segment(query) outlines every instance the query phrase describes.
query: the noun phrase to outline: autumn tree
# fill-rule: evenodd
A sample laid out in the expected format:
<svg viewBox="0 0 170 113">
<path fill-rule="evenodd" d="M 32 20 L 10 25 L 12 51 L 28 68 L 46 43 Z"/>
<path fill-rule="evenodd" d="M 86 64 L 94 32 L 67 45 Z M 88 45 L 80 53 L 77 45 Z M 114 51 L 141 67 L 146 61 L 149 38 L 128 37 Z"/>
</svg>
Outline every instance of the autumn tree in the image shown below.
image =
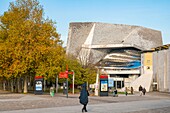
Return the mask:
<svg viewBox="0 0 170 113">
<path fill-rule="evenodd" d="M 27 78 L 31 76 L 43 76 L 46 78 L 50 77 L 54 77 L 61 71 L 62 63 L 64 57 L 64 51 L 62 47 L 62 42 L 60 39 L 59 35 L 56 30 L 55 22 L 49 19 L 45 19 L 43 16 L 44 12 L 43 8 L 37 0 L 16 0 L 15 2 L 11 2 L 8 11 L 4 12 L 4 14 L 0 16 L 0 76 L 2 76 L 10 79 L 12 77 L 19 78 L 21 77 L 25 79 L 24 85 L 25 85 L 24 89 L 24 93 L 27 93 Z"/>
</svg>

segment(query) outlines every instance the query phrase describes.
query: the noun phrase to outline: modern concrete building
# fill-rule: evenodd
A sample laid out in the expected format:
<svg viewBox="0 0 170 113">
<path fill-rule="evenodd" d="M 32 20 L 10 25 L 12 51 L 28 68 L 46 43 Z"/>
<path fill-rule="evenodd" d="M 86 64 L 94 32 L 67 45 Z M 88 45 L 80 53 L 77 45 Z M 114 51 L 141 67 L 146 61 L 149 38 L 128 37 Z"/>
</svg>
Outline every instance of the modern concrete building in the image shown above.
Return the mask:
<svg viewBox="0 0 170 113">
<path fill-rule="evenodd" d="M 106 74 L 110 77 L 108 78 L 114 80 L 114 84 L 115 88 L 130 87 L 133 82 L 140 76 L 141 72 L 140 73 L 141 61 L 141 51 L 146 50 L 157 47 L 158 46 L 162 46 L 162 39 L 161 32 L 156 30 L 151 29 L 139 26 L 135 26 L 118 24 L 112 24 L 93 22 L 83 22 L 81 23 L 70 23 L 67 44 L 66 53 L 75 55 L 81 62 L 84 65 L 88 64 L 86 63 L 91 63 L 95 64 L 98 69 L 97 82 L 96 84 L 98 85 L 98 75 L 101 74 Z"/>
<path fill-rule="evenodd" d="M 150 78 L 150 81 L 148 83 L 149 85 L 148 90 L 152 91 L 154 90 L 164 92 L 170 92 L 170 44 L 165 45 L 161 46 L 152 49 L 152 50 L 147 51 L 143 51 L 142 56 L 141 74 L 147 76 L 147 78 Z M 143 82 L 146 80 L 142 80 Z M 147 84 L 143 84 L 143 86 L 145 85 Z"/>
</svg>

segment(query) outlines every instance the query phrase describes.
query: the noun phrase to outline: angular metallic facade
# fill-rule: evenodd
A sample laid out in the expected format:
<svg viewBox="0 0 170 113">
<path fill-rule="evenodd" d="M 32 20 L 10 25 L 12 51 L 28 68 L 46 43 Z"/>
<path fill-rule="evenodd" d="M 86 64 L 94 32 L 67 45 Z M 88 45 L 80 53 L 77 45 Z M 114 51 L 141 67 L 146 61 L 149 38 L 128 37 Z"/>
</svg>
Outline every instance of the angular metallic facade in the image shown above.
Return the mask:
<svg viewBox="0 0 170 113">
<path fill-rule="evenodd" d="M 93 64 L 98 64 L 98 66 L 107 67 L 122 68 L 138 68 L 140 64 L 140 56 L 139 51 L 144 50 L 148 50 L 155 47 L 163 45 L 162 44 L 162 39 L 161 32 L 159 31 L 143 27 L 137 26 L 126 25 L 118 24 L 112 24 L 93 22 L 83 22 L 81 23 L 70 23 L 69 28 L 69 32 L 68 36 L 66 52 L 74 55 L 81 59 L 81 58 L 86 59 L 86 63 L 88 62 L 87 61 L 95 63 Z M 94 59 L 92 60 L 87 60 L 89 59 Z"/>
<path fill-rule="evenodd" d="M 109 78 L 114 81 L 114 87 L 124 91 L 124 87 L 134 87 L 134 91 L 138 91 L 138 85 L 142 83 L 141 79 L 145 80 L 146 86 L 150 86 L 146 82 L 150 83 L 151 79 L 148 79 L 147 75 L 145 76 L 141 75 L 141 51 L 146 50 L 160 46 L 162 46 L 162 39 L 161 32 L 156 30 L 151 29 L 139 26 L 135 26 L 118 24 L 112 24 L 93 22 L 84 22 L 80 23 L 70 23 L 69 27 L 69 31 L 67 43 L 66 54 L 72 54 L 78 58 L 82 65 L 87 65 L 88 63 L 92 63 L 96 65 L 98 70 L 96 76 L 95 91 L 95 95 L 98 95 L 99 89 L 99 85 L 98 80 L 99 82 L 99 74 L 107 74 Z M 136 80 L 137 84 L 134 84 Z"/>
</svg>

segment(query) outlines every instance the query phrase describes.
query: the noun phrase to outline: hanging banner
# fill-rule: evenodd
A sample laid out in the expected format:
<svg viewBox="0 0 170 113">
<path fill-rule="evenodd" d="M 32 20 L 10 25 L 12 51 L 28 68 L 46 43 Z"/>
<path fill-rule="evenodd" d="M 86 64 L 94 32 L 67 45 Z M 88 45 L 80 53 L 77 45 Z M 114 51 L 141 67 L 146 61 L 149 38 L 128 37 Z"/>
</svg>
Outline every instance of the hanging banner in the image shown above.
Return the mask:
<svg viewBox="0 0 170 113">
<path fill-rule="evenodd" d="M 110 87 L 114 87 L 114 80 L 112 79 L 108 79 L 108 86 Z"/>
</svg>

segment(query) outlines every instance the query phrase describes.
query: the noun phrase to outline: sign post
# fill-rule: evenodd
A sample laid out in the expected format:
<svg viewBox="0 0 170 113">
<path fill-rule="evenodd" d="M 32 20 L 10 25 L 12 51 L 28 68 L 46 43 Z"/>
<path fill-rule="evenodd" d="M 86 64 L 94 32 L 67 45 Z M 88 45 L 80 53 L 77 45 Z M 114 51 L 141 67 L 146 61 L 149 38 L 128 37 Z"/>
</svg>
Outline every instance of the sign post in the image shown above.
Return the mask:
<svg viewBox="0 0 170 113">
<path fill-rule="evenodd" d="M 72 93 L 74 94 L 74 83 L 75 75 L 74 70 L 72 70 L 73 72 L 73 89 Z"/>
<path fill-rule="evenodd" d="M 60 72 L 59 74 L 59 78 L 66 78 L 66 94 L 68 99 L 68 71 L 64 71 L 66 72 Z"/>
<path fill-rule="evenodd" d="M 67 90 L 66 95 L 67 93 L 67 99 L 68 97 L 68 71 L 67 69 L 65 73 L 67 74 L 66 83 L 67 86 L 65 87 L 67 87 L 66 92 Z"/>
<path fill-rule="evenodd" d="M 68 65 L 66 65 L 66 71 L 64 72 L 60 72 L 59 74 L 59 78 L 66 78 L 66 89 L 67 99 L 68 97 L 68 74 L 72 74 L 73 76 L 73 89 L 72 93 L 74 94 L 74 82 L 75 74 L 73 69 L 72 72 L 68 72 Z M 63 89 L 63 91 L 64 91 L 64 90 Z"/>
<path fill-rule="evenodd" d="M 58 76 L 57 74 L 56 81 L 56 93 L 58 93 Z"/>
<path fill-rule="evenodd" d="M 72 94 L 74 94 L 74 86 L 75 74 L 74 70 L 73 70 L 70 72 L 67 73 L 73 75 L 72 82 Z"/>
</svg>

